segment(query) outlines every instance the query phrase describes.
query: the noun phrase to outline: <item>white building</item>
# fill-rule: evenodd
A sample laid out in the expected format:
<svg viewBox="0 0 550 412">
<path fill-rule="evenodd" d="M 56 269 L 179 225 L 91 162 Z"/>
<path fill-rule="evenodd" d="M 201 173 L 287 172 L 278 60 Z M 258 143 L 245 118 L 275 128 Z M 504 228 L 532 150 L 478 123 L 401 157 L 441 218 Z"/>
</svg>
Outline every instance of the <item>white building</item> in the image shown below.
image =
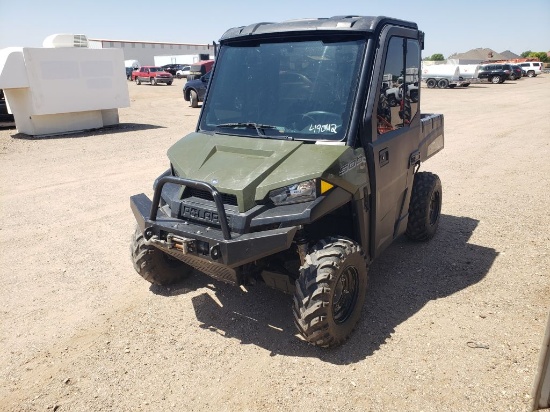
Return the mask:
<svg viewBox="0 0 550 412">
<path fill-rule="evenodd" d="M 122 49 L 124 56 L 124 60 L 135 60 L 139 61 L 141 65 L 155 65 L 155 56 L 171 56 L 168 63 L 178 63 L 178 56 L 187 55 L 205 55 L 205 60 L 215 53 L 213 44 L 199 44 L 177 43 L 158 42 L 105 39 L 92 39 L 88 38 L 88 47 L 97 49 L 106 48 L 115 48 Z"/>
</svg>

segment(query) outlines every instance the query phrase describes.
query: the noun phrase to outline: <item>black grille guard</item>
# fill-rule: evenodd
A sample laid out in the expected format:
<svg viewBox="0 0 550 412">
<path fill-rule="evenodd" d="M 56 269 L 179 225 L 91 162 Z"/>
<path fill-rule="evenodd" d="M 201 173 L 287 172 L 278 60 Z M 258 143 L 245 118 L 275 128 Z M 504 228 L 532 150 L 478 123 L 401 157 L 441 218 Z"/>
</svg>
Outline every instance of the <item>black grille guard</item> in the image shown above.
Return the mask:
<svg viewBox="0 0 550 412">
<path fill-rule="evenodd" d="M 162 176 L 157 180 L 152 201 L 143 193 L 130 197 L 130 205 L 140 229 L 148 241 L 154 234 L 169 233 L 184 238 L 207 243 L 208 251 L 199 253 L 197 249 L 181 253 L 160 242 L 153 245 L 160 248 L 202 271 L 205 271 L 204 260 L 234 268 L 287 249 L 291 246 L 295 234 L 298 228 L 296 225 L 247 233 L 231 233 L 220 192 L 208 183 L 171 176 Z M 179 185 L 183 185 L 211 192 L 217 210 L 220 227 L 210 229 L 198 223 L 187 222 L 175 217 L 167 216 L 159 206 L 163 187 L 168 183 Z"/>
<path fill-rule="evenodd" d="M 162 176 L 157 182 L 152 202 L 149 220 L 152 221 L 156 221 L 159 206 L 163 187 L 166 183 L 170 183 L 187 186 L 193 188 L 210 192 L 214 200 L 216 207 L 223 237 L 226 241 L 231 239 L 231 235 L 224 206 L 220 192 L 213 186 L 207 183 L 173 176 Z"/>
</svg>

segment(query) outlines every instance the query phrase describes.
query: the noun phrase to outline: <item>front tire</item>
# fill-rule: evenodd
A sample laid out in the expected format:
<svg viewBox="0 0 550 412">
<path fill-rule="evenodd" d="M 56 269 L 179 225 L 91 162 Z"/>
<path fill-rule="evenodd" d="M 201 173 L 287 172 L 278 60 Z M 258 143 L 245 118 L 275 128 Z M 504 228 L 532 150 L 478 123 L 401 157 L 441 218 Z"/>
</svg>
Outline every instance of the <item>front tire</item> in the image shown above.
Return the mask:
<svg viewBox="0 0 550 412">
<path fill-rule="evenodd" d="M 198 96 L 196 92 L 197 91 L 191 90 L 189 94 L 190 98 L 189 97 L 190 102 L 190 106 L 194 108 L 198 108 Z"/>
<path fill-rule="evenodd" d="M 150 80 L 150 84 L 154 86 L 158 85 L 157 84 L 156 80 L 155 78 L 151 78 Z"/>
<path fill-rule="evenodd" d="M 153 284 L 162 285 L 168 285 L 184 279 L 190 275 L 193 269 L 186 264 L 170 256 L 153 246 L 146 244 L 143 234 L 137 225 L 131 241 L 130 249 L 133 265 L 135 269 L 144 279 Z"/>
<path fill-rule="evenodd" d="M 296 283 L 294 298 L 293 312 L 295 324 L 300 334 L 310 343 L 319 347 L 330 348 L 338 346 L 347 340 L 354 329 L 360 317 L 366 294 L 367 282 L 367 271 L 365 255 L 360 246 L 352 240 L 341 237 L 330 237 L 317 243 L 306 257 L 306 262 L 300 269 L 300 275 Z"/>
<path fill-rule="evenodd" d="M 497 84 L 501 83 L 501 80 L 500 76 L 493 76 L 491 80 L 491 81 L 493 84 Z"/>
<path fill-rule="evenodd" d="M 415 175 L 409 207 L 409 215 L 407 227 L 405 234 L 413 241 L 426 241 L 432 238 L 436 233 L 440 220 L 442 200 L 442 187 L 440 179 L 437 175 L 427 172 L 420 172 Z"/>
<path fill-rule="evenodd" d="M 135 81 L 137 85 L 141 85 L 141 80 L 137 77 L 136 76 Z"/>
</svg>

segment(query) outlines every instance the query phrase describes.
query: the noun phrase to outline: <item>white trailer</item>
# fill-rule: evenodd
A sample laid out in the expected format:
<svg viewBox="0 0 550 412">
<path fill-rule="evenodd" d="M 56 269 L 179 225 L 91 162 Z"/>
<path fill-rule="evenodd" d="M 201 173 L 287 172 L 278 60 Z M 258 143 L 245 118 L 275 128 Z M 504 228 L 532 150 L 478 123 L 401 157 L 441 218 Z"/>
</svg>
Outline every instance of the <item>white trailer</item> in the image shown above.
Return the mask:
<svg viewBox="0 0 550 412">
<path fill-rule="evenodd" d="M 460 77 L 464 79 L 477 79 L 478 77 L 478 72 L 481 66 L 477 64 L 467 64 L 465 65 L 459 65 L 458 68 L 459 66 Z"/>
<path fill-rule="evenodd" d="M 469 86 L 471 82 L 470 79 L 461 78 L 459 66 L 450 64 L 440 64 L 436 65 L 423 66 L 422 70 L 422 79 L 428 88 L 453 88 L 458 86 L 465 87 Z"/>
<path fill-rule="evenodd" d="M 136 69 L 140 67 L 140 64 L 138 60 L 125 60 L 124 63 L 126 68 L 129 68 Z"/>
<path fill-rule="evenodd" d="M 205 54 L 190 54 L 188 55 L 172 55 L 154 56 L 154 60 L 155 66 L 162 66 L 168 64 L 179 64 L 190 65 L 198 62 L 202 60 L 209 60 L 215 58 L 211 55 Z"/>
</svg>

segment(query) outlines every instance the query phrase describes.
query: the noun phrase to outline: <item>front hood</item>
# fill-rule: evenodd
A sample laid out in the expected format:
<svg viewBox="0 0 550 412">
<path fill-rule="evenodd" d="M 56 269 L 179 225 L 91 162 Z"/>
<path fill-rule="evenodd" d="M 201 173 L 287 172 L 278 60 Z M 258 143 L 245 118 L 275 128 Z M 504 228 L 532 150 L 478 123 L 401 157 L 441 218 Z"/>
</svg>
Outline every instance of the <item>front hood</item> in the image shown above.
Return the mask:
<svg viewBox="0 0 550 412">
<path fill-rule="evenodd" d="M 309 179 L 320 177 L 330 169 L 334 169 L 337 176 L 338 162 L 344 152 L 352 152 L 351 148 L 344 146 L 306 144 L 298 141 L 273 140 L 261 138 L 220 135 L 208 135 L 201 133 L 192 133 L 179 141 L 168 150 L 168 156 L 173 167 L 179 176 L 212 184 L 222 193 L 236 195 L 240 213 L 254 207 L 256 200 L 263 200 L 270 190 Z"/>
</svg>

